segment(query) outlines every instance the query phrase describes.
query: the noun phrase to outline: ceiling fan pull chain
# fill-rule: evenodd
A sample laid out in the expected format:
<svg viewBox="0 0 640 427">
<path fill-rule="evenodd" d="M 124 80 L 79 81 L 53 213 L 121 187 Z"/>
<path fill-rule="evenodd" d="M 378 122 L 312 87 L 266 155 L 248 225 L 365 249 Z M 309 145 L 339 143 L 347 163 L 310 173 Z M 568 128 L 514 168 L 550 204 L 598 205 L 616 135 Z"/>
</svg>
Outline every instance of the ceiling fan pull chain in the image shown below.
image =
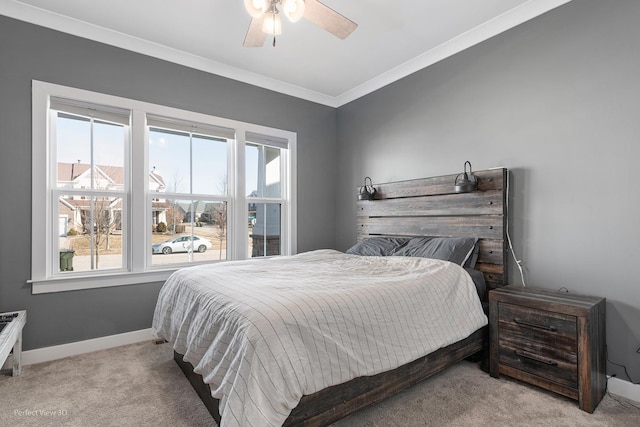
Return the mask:
<svg viewBox="0 0 640 427">
<path fill-rule="evenodd" d="M 274 35 L 272 46 L 275 47 L 276 47 L 276 38 Z"/>
</svg>

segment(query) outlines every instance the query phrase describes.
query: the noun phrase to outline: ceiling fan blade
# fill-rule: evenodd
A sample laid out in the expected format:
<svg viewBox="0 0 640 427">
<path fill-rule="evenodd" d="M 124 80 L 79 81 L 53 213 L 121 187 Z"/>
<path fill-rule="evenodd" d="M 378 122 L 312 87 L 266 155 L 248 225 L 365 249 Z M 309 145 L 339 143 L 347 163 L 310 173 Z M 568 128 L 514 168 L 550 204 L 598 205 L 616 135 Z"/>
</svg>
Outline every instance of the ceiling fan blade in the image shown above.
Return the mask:
<svg viewBox="0 0 640 427">
<path fill-rule="evenodd" d="M 263 14 L 261 17 L 252 19 L 243 43 L 243 46 L 248 47 L 262 47 L 266 38 L 267 34 L 262 31 L 262 27 L 264 16 Z"/>
<path fill-rule="evenodd" d="M 339 38 L 344 39 L 350 35 L 358 26 L 357 24 L 317 0 L 305 0 L 305 4 L 304 17 L 315 24 Z"/>
</svg>

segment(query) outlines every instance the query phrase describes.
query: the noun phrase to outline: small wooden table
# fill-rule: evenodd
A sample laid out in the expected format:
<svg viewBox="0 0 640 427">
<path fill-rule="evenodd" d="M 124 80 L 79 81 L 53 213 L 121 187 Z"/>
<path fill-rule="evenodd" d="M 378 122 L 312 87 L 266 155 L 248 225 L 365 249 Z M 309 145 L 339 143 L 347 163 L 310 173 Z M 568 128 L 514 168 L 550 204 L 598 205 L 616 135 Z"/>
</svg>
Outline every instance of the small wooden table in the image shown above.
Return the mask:
<svg viewBox="0 0 640 427">
<path fill-rule="evenodd" d="M 0 333 L 0 367 L 3 365 L 11 351 L 13 348 L 13 367 L 12 376 L 19 376 L 21 369 L 22 334 L 23 327 L 26 323 L 26 310 L 21 311 L 13 312 L 0 313 L 0 317 L 14 314 L 18 314 L 12 321 L 5 325 L 4 329 Z"/>
</svg>

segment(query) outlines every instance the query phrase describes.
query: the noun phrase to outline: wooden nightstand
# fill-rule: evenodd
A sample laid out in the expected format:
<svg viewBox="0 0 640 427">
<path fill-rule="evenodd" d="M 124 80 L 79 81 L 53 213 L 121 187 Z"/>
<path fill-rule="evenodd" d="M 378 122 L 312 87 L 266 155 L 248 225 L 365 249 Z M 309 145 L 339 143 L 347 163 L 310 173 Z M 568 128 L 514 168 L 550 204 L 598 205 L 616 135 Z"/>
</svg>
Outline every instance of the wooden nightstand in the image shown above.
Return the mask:
<svg viewBox="0 0 640 427">
<path fill-rule="evenodd" d="M 576 400 L 582 410 L 592 413 L 604 395 L 606 389 L 605 362 L 605 299 L 601 298 L 514 285 L 510 285 L 489 292 L 490 320 L 490 373 L 493 378 L 503 374 L 544 388 Z"/>
</svg>

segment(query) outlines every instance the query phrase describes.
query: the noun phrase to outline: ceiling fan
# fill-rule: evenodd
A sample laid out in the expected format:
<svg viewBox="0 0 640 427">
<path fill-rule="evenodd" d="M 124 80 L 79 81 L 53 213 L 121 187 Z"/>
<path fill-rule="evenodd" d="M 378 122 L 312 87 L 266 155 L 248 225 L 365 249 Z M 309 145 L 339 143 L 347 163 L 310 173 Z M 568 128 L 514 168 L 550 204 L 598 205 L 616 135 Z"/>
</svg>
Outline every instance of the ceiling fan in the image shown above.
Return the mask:
<svg viewBox="0 0 640 427">
<path fill-rule="evenodd" d="M 281 6 L 282 12 L 293 23 L 303 17 L 341 39 L 345 39 L 357 28 L 357 24 L 317 0 L 244 0 L 245 7 L 252 19 L 243 44 L 246 47 L 262 47 L 267 35 L 274 35 L 273 46 L 275 46 L 275 36 L 282 33 L 280 12 L 277 6 Z"/>
</svg>

